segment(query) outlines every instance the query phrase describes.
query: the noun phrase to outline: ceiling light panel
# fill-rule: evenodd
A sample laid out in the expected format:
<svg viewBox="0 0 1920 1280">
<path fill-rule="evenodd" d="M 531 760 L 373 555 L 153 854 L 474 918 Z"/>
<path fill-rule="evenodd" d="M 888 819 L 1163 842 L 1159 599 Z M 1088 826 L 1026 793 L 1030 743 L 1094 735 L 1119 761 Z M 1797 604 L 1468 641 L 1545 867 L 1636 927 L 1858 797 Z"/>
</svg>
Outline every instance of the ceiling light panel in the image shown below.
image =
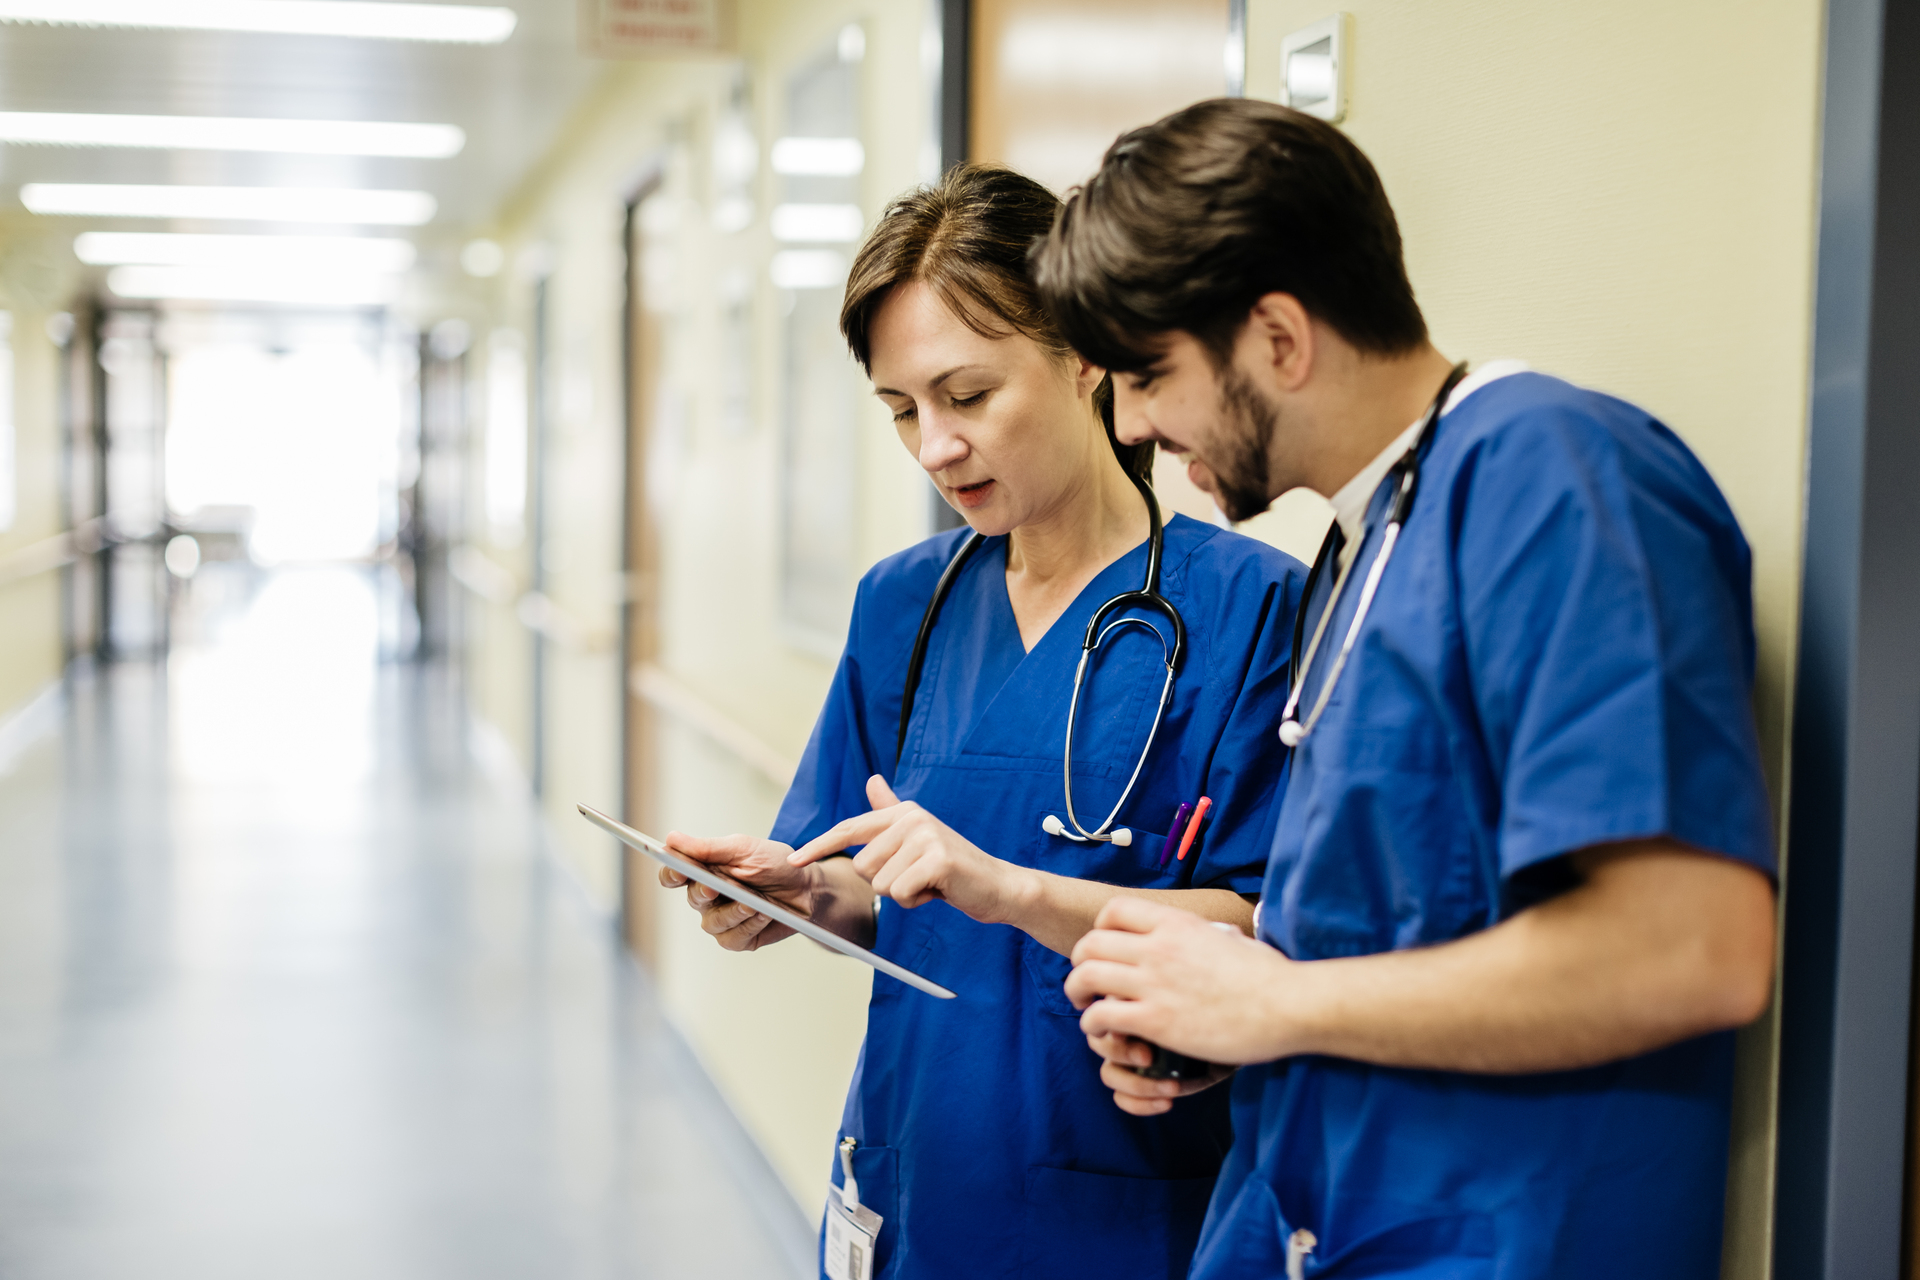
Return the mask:
<svg viewBox="0 0 1920 1280">
<path fill-rule="evenodd" d="M 256 221 L 302 224 L 421 225 L 432 219 L 437 204 L 431 194 L 415 191 L 276 187 L 196 187 L 192 186 L 28 183 L 20 188 L 20 200 L 31 213 L 50 215 Z"/>
<path fill-rule="evenodd" d="M 271 303 L 291 305 L 361 307 L 383 305 L 392 301 L 398 291 L 398 276 L 307 271 L 279 272 L 156 266 L 121 266 L 108 273 L 107 287 L 121 298 L 138 299 Z"/>
<path fill-rule="evenodd" d="M 0 0 L 0 22 L 334 36 L 497 45 L 511 36 L 518 19 L 512 9 L 469 5 L 372 2 L 368 0 Z"/>
<path fill-rule="evenodd" d="M 853 242 L 860 238 L 863 225 L 862 210 L 855 204 L 838 204 L 788 203 L 776 206 L 772 211 L 770 221 L 772 233 L 777 240 L 788 242 Z"/>
<path fill-rule="evenodd" d="M 439 159 L 454 156 L 464 147 L 465 135 L 456 125 L 440 124 L 25 112 L 0 112 L 0 142 L 12 144 L 270 152 Z"/>
<path fill-rule="evenodd" d="M 336 271 L 367 273 L 395 273 L 407 271 L 415 262 L 416 252 L 412 242 L 395 237 L 228 235 L 131 232 L 87 232 L 75 237 L 74 252 L 83 263 L 116 266 L 125 265 L 274 270 Z"/>
<path fill-rule="evenodd" d="M 769 160 L 775 173 L 790 176 L 850 176 L 861 173 L 864 165 L 864 148 L 857 138 L 821 137 L 795 137 L 781 137 L 774 142 Z"/>
</svg>

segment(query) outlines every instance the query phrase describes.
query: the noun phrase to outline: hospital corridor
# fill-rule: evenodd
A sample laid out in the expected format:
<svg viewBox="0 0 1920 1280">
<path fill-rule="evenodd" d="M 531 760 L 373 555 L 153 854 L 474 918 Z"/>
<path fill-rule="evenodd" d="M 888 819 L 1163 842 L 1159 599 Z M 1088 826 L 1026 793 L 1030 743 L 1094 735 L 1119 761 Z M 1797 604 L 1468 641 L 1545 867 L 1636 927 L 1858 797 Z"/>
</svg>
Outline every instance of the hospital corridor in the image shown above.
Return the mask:
<svg viewBox="0 0 1920 1280">
<path fill-rule="evenodd" d="M 4 850 L 4 1190 L 0 1197 L 0 1271 L 21 1276 L 793 1275 L 810 1259 L 809 1229 L 662 1011 L 657 993 L 556 860 L 507 748 L 481 738 L 445 668 L 380 661 L 382 574 L 352 565 L 198 575 L 177 619 L 199 635 L 160 663 L 122 663 L 72 679 L 57 722 L 29 748 L 10 752 L 0 790 Z"/>
<path fill-rule="evenodd" d="M 0 0 L 0 1280 L 1252 1280 L 1718 1274 L 1732 1280 L 1906 1280 L 1920 1275 L 1920 874 L 1920 422 L 1920 19 L 1879 0 L 606 0 Z M 1744 944 L 1662 950 L 1638 924 L 1592 931 L 1610 960 L 1509 966 L 1519 984 L 1674 972 L 1719 994 L 1667 1022 L 1655 980 L 1611 1007 L 1645 1019 L 1609 1049 L 1540 1047 L 1580 991 L 1486 1015 L 1462 1051 L 1407 1047 L 1442 1000 L 1409 980 L 1388 1037 L 1280 1035 L 1322 975 L 1507 937 L 1659 860 L 1725 878 L 1698 900 L 1652 893 L 1701 936 L 1746 903 Z M 1260 1003 L 1233 967 L 1154 985 L 1134 932 L 1303 987 Z M 1460 453 L 1499 408 L 1569 448 Z"/>
</svg>

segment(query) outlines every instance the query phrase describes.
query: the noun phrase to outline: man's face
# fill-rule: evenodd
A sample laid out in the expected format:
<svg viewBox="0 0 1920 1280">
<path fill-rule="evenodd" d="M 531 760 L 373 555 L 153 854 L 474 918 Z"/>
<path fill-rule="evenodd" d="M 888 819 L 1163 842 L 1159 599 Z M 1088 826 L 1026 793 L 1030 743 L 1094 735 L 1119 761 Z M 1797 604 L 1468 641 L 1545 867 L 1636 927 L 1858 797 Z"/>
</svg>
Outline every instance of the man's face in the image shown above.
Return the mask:
<svg viewBox="0 0 1920 1280">
<path fill-rule="evenodd" d="M 1250 378 L 1232 365 L 1220 369 L 1204 346 L 1189 333 L 1168 334 L 1159 358 L 1145 370 L 1114 376 L 1116 433 L 1127 444 L 1153 439 L 1167 452 L 1186 458 L 1189 480 L 1212 496 L 1230 520 L 1241 521 L 1265 511 L 1276 495 L 1271 480 L 1270 450 L 1279 414 Z"/>
</svg>

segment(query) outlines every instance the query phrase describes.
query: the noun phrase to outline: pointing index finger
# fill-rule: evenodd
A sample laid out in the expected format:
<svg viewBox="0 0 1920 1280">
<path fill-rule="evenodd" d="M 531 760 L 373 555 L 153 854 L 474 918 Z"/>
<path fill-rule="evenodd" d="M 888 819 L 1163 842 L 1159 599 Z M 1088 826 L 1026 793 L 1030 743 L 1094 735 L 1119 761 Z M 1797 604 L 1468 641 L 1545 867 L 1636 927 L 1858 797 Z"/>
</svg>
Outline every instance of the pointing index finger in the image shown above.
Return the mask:
<svg viewBox="0 0 1920 1280">
<path fill-rule="evenodd" d="M 851 846 L 869 843 L 892 823 L 891 811 L 874 811 L 844 820 L 793 852 L 788 860 L 792 865 L 803 866 L 829 855 L 843 851 Z"/>
</svg>

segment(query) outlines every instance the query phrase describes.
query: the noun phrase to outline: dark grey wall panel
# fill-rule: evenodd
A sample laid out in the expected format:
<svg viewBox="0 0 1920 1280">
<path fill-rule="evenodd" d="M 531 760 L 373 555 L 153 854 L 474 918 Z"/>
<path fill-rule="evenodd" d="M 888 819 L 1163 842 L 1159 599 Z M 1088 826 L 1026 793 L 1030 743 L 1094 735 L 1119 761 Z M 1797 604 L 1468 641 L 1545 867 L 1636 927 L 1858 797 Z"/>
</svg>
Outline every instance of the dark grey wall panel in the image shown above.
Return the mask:
<svg viewBox="0 0 1920 1280">
<path fill-rule="evenodd" d="M 1891 1280 L 1900 1275 L 1915 881 L 1916 816 L 1920 811 L 1920 447 L 1920 9 L 1878 0 L 1833 0 L 1829 9 L 1801 634 L 1791 770 L 1775 1261 L 1775 1276 L 1797 1280 Z"/>
</svg>

